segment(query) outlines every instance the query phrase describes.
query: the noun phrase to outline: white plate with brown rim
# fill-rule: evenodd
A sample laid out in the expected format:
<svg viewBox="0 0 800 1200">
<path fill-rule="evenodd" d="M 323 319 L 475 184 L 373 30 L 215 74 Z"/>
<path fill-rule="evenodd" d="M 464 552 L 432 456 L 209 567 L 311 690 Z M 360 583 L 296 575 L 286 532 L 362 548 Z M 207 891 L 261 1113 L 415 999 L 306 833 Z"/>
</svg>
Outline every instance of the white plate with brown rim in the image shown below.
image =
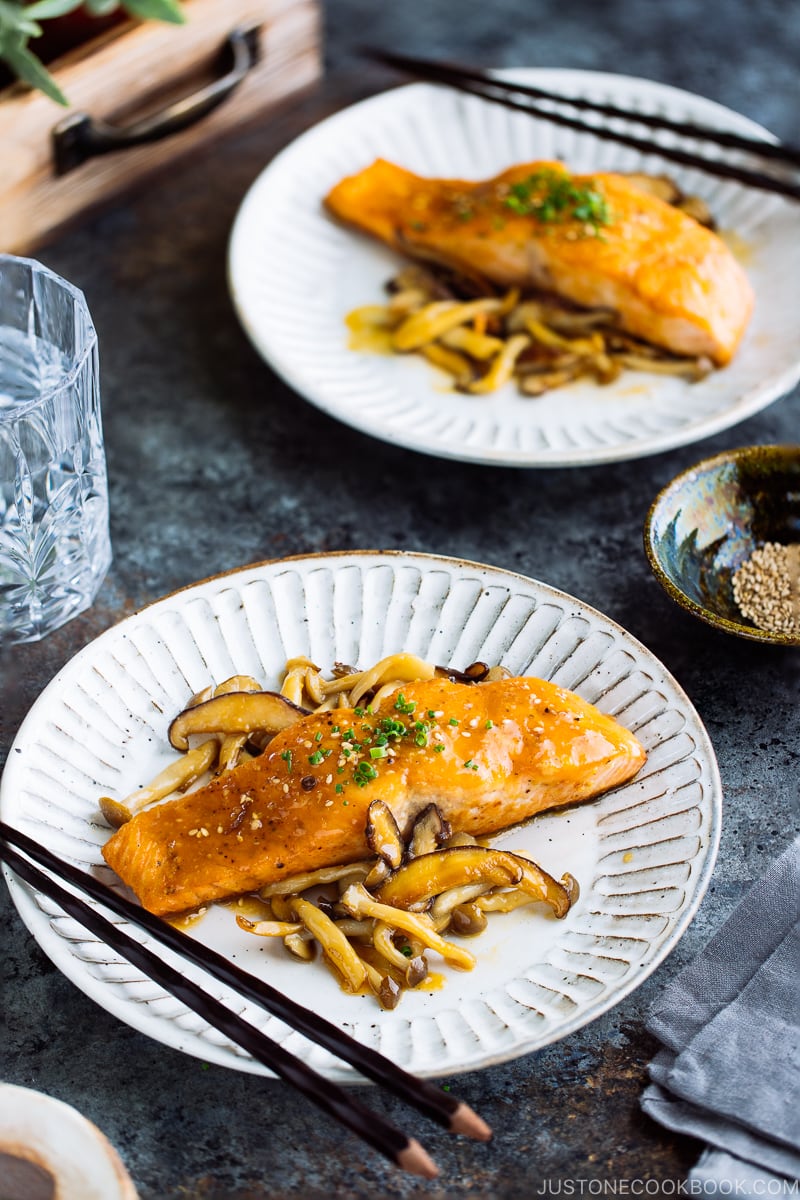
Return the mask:
<svg viewBox="0 0 800 1200">
<path fill-rule="evenodd" d="M 322 966 L 290 959 L 281 945 L 241 931 L 229 907 L 213 905 L 191 934 L 420 1075 L 448 1075 L 508 1060 L 560 1039 L 615 1006 L 653 972 L 685 931 L 709 883 L 719 839 L 722 789 L 710 739 L 686 695 L 652 654 L 617 624 L 584 603 L 542 583 L 502 569 L 449 558 L 402 552 L 344 552 L 262 563 L 202 582 L 161 600 L 100 635 L 58 674 L 34 705 L 17 735 L 0 787 L 1 818 L 112 886 L 121 886 L 103 862 L 100 848 L 111 833 L 97 808 L 100 795 L 124 797 L 175 757 L 166 739 L 169 720 L 196 690 L 243 672 L 274 688 L 287 657 L 304 654 L 324 668 L 339 660 L 366 666 L 401 648 L 435 662 L 462 668 L 476 660 L 505 664 L 514 673 L 541 676 L 576 691 L 636 733 L 649 755 L 636 779 L 596 800 L 542 816 L 495 839 L 498 845 L 526 853 L 557 877 L 569 870 L 581 884 L 581 897 L 561 922 L 539 905 L 492 917 L 486 932 L 470 944 L 479 961 L 467 974 L 436 964 L 442 986 L 408 992 L 394 1011 L 382 1011 L 373 997 L 346 995 Z M 105 1009 L 144 1034 L 205 1061 L 262 1074 L 266 1070 L 61 912 L 57 906 L 5 871 L 14 900 L 32 935 L 63 973 Z M 354 1071 L 210 979 L 187 967 L 210 991 L 334 1080 L 354 1081 Z"/>
<path fill-rule="evenodd" d="M 363 101 L 318 124 L 278 155 L 252 185 L 235 220 L 229 248 L 229 285 L 238 316 L 257 351 L 292 388 L 325 412 L 364 433 L 419 452 L 452 459 L 516 467 L 569 466 L 634 459 L 693 442 L 736 424 L 789 391 L 800 375 L 800 308 L 795 301 L 795 281 L 800 271 L 800 210 L 790 201 L 659 158 L 656 144 L 675 145 L 677 134 L 648 131 L 634 121 L 617 122 L 620 128 L 654 141 L 649 155 L 431 84 L 411 84 Z M 535 399 L 520 396 L 512 383 L 491 396 L 469 396 L 453 390 L 444 375 L 419 356 L 364 353 L 349 348 L 345 318 L 354 308 L 383 301 L 385 286 L 402 262 L 391 250 L 335 222 L 323 209 L 322 199 L 338 180 L 365 167 L 381 156 L 423 175 L 483 179 L 519 162 L 560 159 L 577 172 L 604 170 L 669 174 L 685 193 L 702 196 L 750 278 L 757 299 L 753 319 L 733 363 L 694 384 L 678 378 L 628 371 L 607 387 L 583 379 Z M 654 113 L 768 139 L 772 136 L 752 121 L 710 100 L 648 80 L 579 70 L 517 69 L 500 74 L 550 90 L 616 104 L 629 112 Z"/>
</svg>

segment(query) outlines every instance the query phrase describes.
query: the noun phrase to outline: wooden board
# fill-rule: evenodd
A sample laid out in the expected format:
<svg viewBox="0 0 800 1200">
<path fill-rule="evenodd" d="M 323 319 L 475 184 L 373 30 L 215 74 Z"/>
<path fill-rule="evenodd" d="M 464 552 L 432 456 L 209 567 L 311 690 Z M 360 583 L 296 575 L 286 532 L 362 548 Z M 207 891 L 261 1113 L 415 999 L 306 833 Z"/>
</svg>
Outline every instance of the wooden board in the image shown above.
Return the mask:
<svg viewBox="0 0 800 1200">
<path fill-rule="evenodd" d="M 71 104 L 66 110 L 38 92 L 16 85 L 0 93 L 0 251 L 29 253 L 60 227 L 199 146 L 254 118 L 287 97 L 310 87 L 321 73 L 320 16 L 317 0 L 189 0 L 185 26 L 149 22 L 122 27 L 56 62 L 50 68 Z M 260 59 L 233 94 L 199 122 L 164 139 L 102 154 L 59 176 L 54 167 L 52 131 L 72 113 L 82 112 L 122 127 L 209 82 L 219 72 L 218 57 L 233 27 L 259 25 Z"/>
</svg>

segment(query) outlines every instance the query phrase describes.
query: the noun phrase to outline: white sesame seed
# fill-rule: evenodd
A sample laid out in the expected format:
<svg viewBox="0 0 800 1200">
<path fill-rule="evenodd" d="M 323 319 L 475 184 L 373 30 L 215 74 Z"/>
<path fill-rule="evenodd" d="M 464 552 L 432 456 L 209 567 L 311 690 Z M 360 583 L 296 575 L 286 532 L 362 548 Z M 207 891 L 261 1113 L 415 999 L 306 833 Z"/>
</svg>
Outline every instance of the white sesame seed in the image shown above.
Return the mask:
<svg viewBox="0 0 800 1200">
<path fill-rule="evenodd" d="M 742 615 L 758 627 L 771 632 L 795 635 L 800 634 L 800 544 L 784 545 L 769 541 L 753 552 L 732 577 L 732 588 L 734 599 Z"/>
</svg>

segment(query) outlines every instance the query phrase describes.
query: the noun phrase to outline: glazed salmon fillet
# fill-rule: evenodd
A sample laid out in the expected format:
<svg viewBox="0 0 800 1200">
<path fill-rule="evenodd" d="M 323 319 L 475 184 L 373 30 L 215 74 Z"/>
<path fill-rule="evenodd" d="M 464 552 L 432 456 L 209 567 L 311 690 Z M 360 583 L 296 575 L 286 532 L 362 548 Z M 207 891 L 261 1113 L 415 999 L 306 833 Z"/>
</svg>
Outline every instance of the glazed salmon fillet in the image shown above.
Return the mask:
<svg viewBox="0 0 800 1200">
<path fill-rule="evenodd" d="M 754 297 L 746 275 L 722 239 L 677 208 L 646 192 L 622 174 L 570 175 L 560 162 L 536 162 L 515 166 L 483 182 L 422 178 L 381 158 L 359 173 L 341 180 L 324 201 L 330 213 L 413 258 L 433 260 L 471 276 L 475 274 L 498 286 L 545 289 L 581 306 L 613 308 L 619 328 L 679 355 L 707 356 L 721 366 L 732 358 L 749 323 Z M 577 199 L 567 205 L 567 184 Z"/>
<path fill-rule="evenodd" d="M 390 807 L 402 832 L 407 835 L 417 813 L 434 801 L 455 830 L 478 835 L 495 833 L 548 809 L 585 800 L 631 779 L 646 760 L 644 750 L 634 735 L 573 693 L 533 677 L 516 677 L 472 686 L 441 678 L 409 685 L 385 699 L 374 713 L 344 708 L 307 716 L 275 736 L 263 754 L 223 773 L 193 792 L 143 811 L 116 831 L 102 850 L 107 862 L 150 911 L 165 916 L 256 889 L 298 873 L 370 857 L 364 834 L 369 803 L 379 798 Z"/>
</svg>

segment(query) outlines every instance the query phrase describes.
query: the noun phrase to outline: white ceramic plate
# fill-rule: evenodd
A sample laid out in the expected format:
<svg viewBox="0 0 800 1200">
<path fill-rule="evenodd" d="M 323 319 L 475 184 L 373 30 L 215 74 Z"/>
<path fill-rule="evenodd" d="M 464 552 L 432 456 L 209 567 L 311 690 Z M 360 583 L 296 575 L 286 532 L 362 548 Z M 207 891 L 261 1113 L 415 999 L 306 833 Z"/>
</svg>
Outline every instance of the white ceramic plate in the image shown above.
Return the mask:
<svg viewBox="0 0 800 1200">
<path fill-rule="evenodd" d="M 229 287 L 242 324 L 262 357 L 299 393 L 332 416 L 375 437 L 436 456 L 507 466 L 562 466 L 636 458 L 695 441 L 741 421 L 789 390 L 800 374 L 800 313 L 795 292 L 800 266 L 800 210 L 787 201 L 669 163 L 655 153 L 648 155 L 433 85 L 415 84 L 364 101 L 319 124 L 283 151 L 253 184 L 234 223 L 229 254 Z M 757 302 L 750 329 L 733 363 L 699 383 L 629 372 L 608 388 L 583 381 L 535 400 L 520 397 L 512 384 L 492 397 L 468 397 L 448 389 L 445 377 L 418 356 L 386 356 L 348 349 L 345 315 L 358 306 L 379 302 L 400 261 L 390 250 L 335 223 L 322 209 L 322 199 L 340 178 L 364 168 L 380 155 L 424 175 L 486 178 L 518 161 L 561 158 L 577 172 L 604 169 L 671 174 L 685 191 L 705 197 L 754 284 Z M 582 71 L 530 70 L 504 73 L 551 90 L 613 102 L 630 111 L 653 112 L 769 138 L 760 126 L 710 101 L 670 87 L 638 79 Z M 656 134 L 665 146 L 675 142 L 675 134 Z M 631 121 L 628 129 L 641 136 L 653 136 Z"/>
<path fill-rule="evenodd" d="M 513 672 L 540 675 L 576 691 L 638 733 L 650 756 L 636 780 L 594 802 L 545 816 L 496 840 L 528 853 L 555 875 L 571 871 L 582 885 L 581 898 L 562 922 L 530 909 L 496 918 L 475 946 L 480 961 L 472 973 L 445 970 L 441 990 L 408 993 L 394 1012 L 383 1012 L 372 998 L 346 996 L 323 968 L 288 959 L 282 947 L 239 931 L 229 909 L 214 908 L 191 932 L 252 971 L 419 1074 L 445 1075 L 505 1060 L 548 1044 L 594 1019 L 639 985 L 674 946 L 691 919 L 710 879 L 720 828 L 721 790 L 712 746 L 689 700 L 654 657 L 619 626 L 579 601 L 538 582 L 496 568 L 426 555 L 366 552 L 322 555 L 263 564 L 206 581 L 162 600 L 106 632 L 68 664 L 34 704 L 9 755 L 0 793 L 1 816 L 68 860 L 115 882 L 99 851 L 109 832 L 97 809 L 99 795 L 125 796 L 173 758 L 166 739 L 167 722 L 202 685 L 245 671 L 274 687 L 285 658 L 303 653 L 324 667 L 338 660 L 367 665 L 400 647 L 439 663 L 463 667 L 478 659 L 506 664 Z M 84 931 L 49 901 L 9 876 L 16 905 L 33 935 L 58 967 L 100 1005 L 143 1033 L 203 1059 L 256 1072 L 263 1069 Z M 334 1079 L 353 1079 L 351 1070 L 208 980 L 207 987 Z"/>
</svg>

